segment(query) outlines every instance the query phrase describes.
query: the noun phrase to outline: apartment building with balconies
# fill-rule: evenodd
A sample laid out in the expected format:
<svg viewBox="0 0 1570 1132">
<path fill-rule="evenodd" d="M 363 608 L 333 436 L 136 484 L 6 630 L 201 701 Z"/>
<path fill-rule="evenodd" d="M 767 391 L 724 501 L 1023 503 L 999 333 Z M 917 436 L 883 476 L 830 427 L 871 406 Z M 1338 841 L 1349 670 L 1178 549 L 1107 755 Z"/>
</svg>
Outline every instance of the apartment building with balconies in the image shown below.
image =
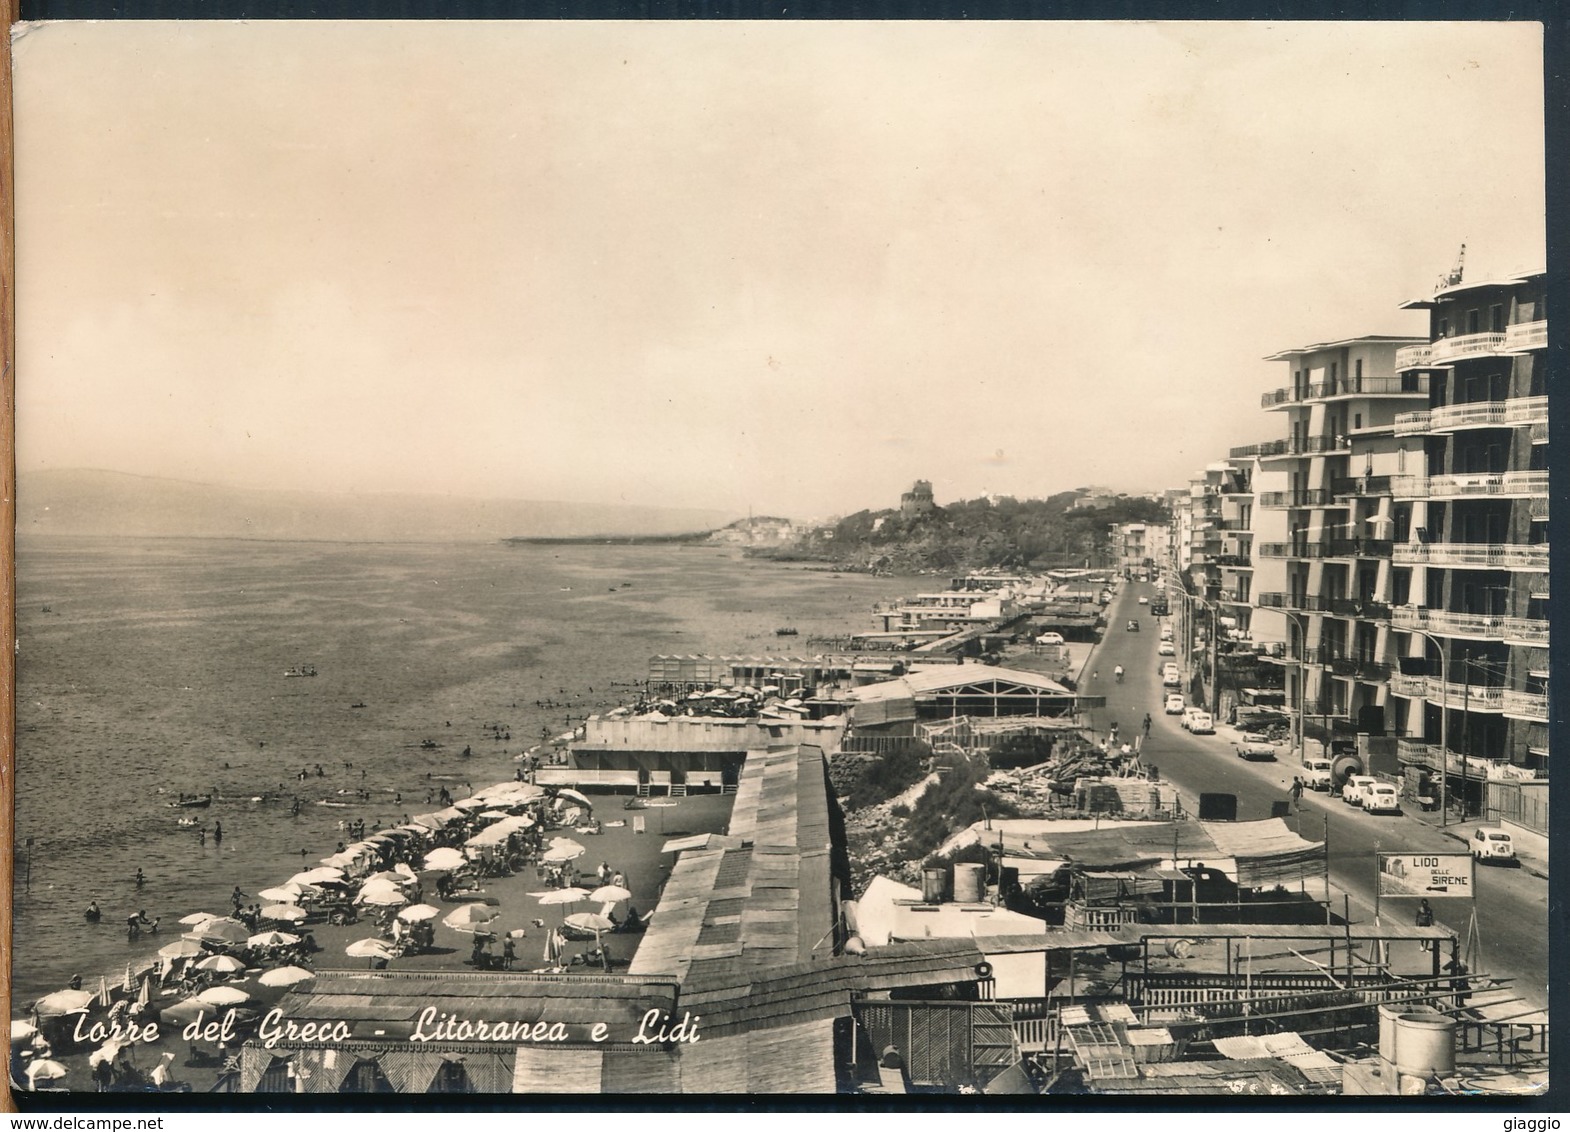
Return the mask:
<svg viewBox="0 0 1570 1132">
<path fill-rule="evenodd" d="M 1428 396 L 1395 418 L 1395 433 L 1407 452 L 1405 471 L 1393 478 L 1392 630 L 1404 673 L 1392 682 L 1392 726 L 1408 738 L 1401 744 L 1402 761 L 1446 775 L 1453 798 L 1463 795 L 1475 810 L 1486 781 L 1548 777 L 1548 527 L 1547 322 L 1545 275 L 1534 273 L 1442 286 L 1433 296 L 1403 305 L 1430 313 L 1429 340 L 1403 349 L 1395 361 L 1400 375 L 1422 380 Z"/>
<path fill-rule="evenodd" d="M 1257 460 L 1253 509 L 1252 633 L 1260 643 L 1284 642 L 1278 653 L 1289 709 L 1330 733 L 1387 732 L 1388 678 L 1392 669 L 1391 604 L 1393 589 L 1394 478 L 1422 466 L 1420 452 L 1407 452 L 1396 436 L 1397 417 L 1428 402 L 1426 375 L 1398 371 L 1397 352 L 1421 344 L 1420 338 L 1372 335 L 1283 350 L 1266 360 L 1285 362 L 1291 382 L 1262 396 L 1262 408 L 1281 415 L 1284 437 L 1232 451 Z"/>
</svg>

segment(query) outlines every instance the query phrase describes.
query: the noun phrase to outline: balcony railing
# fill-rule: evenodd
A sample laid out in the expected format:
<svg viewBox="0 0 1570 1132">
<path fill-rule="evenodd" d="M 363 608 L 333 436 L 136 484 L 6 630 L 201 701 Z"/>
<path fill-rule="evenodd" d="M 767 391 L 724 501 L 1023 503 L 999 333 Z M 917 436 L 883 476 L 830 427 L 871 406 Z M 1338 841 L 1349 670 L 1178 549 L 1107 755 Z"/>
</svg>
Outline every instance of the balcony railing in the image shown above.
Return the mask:
<svg viewBox="0 0 1570 1132">
<path fill-rule="evenodd" d="M 1395 606 L 1392 625 L 1399 630 L 1423 630 L 1438 635 L 1494 640 L 1531 645 L 1548 645 L 1550 636 L 1548 620 L 1435 610 L 1417 606 Z"/>
<path fill-rule="evenodd" d="M 1388 558 L 1392 555 L 1393 541 L 1386 539 L 1354 538 L 1352 539 L 1331 539 L 1328 543 L 1326 556 L 1334 558 Z"/>
<path fill-rule="evenodd" d="M 1326 612 L 1328 608 L 1328 600 L 1317 595 L 1301 594 L 1288 594 L 1277 592 L 1265 592 L 1258 595 L 1257 603 L 1260 607 L 1269 608 L 1294 610 L 1306 612 Z"/>
<path fill-rule="evenodd" d="M 1333 505 L 1333 495 L 1329 490 L 1320 488 L 1298 490 L 1294 492 L 1280 491 L 1261 493 L 1258 497 L 1258 503 L 1260 507 L 1271 509 L 1317 507 Z"/>
<path fill-rule="evenodd" d="M 1402 348 L 1396 351 L 1394 366 L 1398 371 L 1425 368 L 1432 364 L 1431 353 L 1431 344 L 1421 344 Z"/>
<path fill-rule="evenodd" d="M 1400 376 L 1354 376 L 1333 380 L 1275 389 L 1262 395 L 1261 406 L 1267 410 L 1283 405 L 1343 396 L 1427 395 L 1426 380 Z"/>
<path fill-rule="evenodd" d="M 1427 677 L 1419 675 L 1410 675 L 1398 672 L 1392 672 L 1388 686 L 1392 693 L 1406 697 L 1420 699 L 1426 696 L 1428 681 Z"/>
<path fill-rule="evenodd" d="M 1394 432 L 1396 436 L 1418 435 L 1429 432 L 1430 411 L 1425 409 L 1397 414 L 1394 418 Z"/>
<path fill-rule="evenodd" d="M 1263 543 L 1256 546 L 1256 551 L 1261 557 L 1274 558 L 1322 558 L 1326 556 L 1326 544 L 1319 542 L 1296 542 L 1292 543 Z"/>
<path fill-rule="evenodd" d="M 1437 432 L 1469 427 L 1505 427 L 1507 414 L 1506 401 L 1483 401 L 1443 406 L 1430 410 L 1430 430 Z"/>
<path fill-rule="evenodd" d="M 1327 600 L 1328 612 L 1338 616 L 1351 617 L 1366 620 L 1388 620 L 1391 615 L 1391 607 L 1386 603 L 1371 599 L 1340 597 L 1334 597 Z"/>
<path fill-rule="evenodd" d="M 1251 556 L 1238 554 L 1222 554 L 1214 557 L 1213 562 L 1221 567 L 1233 569 L 1244 568 L 1252 568 Z"/>
<path fill-rule="evenodd" d="M 1507 643 L 1535 646 L 1545 646 L 1549 644 L 1550 636 L 1550 622 L 1545 619 L 1537 619 L 1512 617 L 1505 619 L 1504 638 Z"/>
<path fill-rule="evenodd" d="M 1543 424 L 1547 422 L 1548 396 L 1533 396 L 1507 399 L 1504 403 L 1506 423 L 1512 425 L 1526 425 Z"/>
<path fill-rule="evenodd" d="M 1323 662 L 1337 676 L 1348 677 L 1367 682 L 1380 682 L 1389 679 L 1393 671 L 1390 665 L 1366 658 L 1343 656 L 1332 653 L 1324 658 Z"/>
<path fill-rule="evenodd" d="M 1549 548 L 1547 544 L 1527 545 L 1505 544 L 1429 543 L 1401 543 L 1394 547 L 1392 558 L 1396 565 L 1427 565 L 1447 567 L 1512 569 L 1546 571 L 1549 567 Z"/>
<path fill-rule="evenodd" d="M 1353 496 L 1377 496 L 1390 494 L 1391 490 L 1392 477 L 1388 475 L 1377 476 L 1337 477 L 1332 482 L 1331 492 L 1334 497 Z"/>
<path fill-rule="evenodd" d="M 1495 711 L 1502 710 L 1505 691 L 1503 687 L 1443 681 L 1436 677 L 1429 677 L 1428 681 L 1427 698 L 1466 710 L 1484 710 Z"/>
<path fill-rule="evenodd" d="M 1494 355 L 1505 353 L 1505 332 L 1487 332 L 1438 339 L 1430 344 L 1432 365 L 1464 358 Z"/>
<path fill-rule="evenodd" d="M 1534 496 L 1530 501 L 1530 518 L 1534 521 L 1549 521 L 1549 500 L 1546 493 L 1540 496 Z"/>
<path fill-rule="evenodd" d="M 1548 487 L 1548 471 L 1513 471 L 1489 473 L 1462 473 L 1450 475 L 1415 476 L 1399 476 L 1392 479 L 1392 494 L 1397 498 L 1412 499 L 1462 497 L 1529 497 L 1546 495 Z"/>
<path fill-rule="evenodd" d="M 1530 322 L 1514 324 L 1506 327 L 1504 349 L 1508 352 L 1522 352 L 1547 347 L 1547 319 Z"/>
<path fill-rule="evenodd" d="M 1546 694 L 1515 690 L 1506 690 L 1502 698 L 1502 710 L 1505 715 L 1530 720 L 1548 722 L 1548 699 Z"/>
</svg>

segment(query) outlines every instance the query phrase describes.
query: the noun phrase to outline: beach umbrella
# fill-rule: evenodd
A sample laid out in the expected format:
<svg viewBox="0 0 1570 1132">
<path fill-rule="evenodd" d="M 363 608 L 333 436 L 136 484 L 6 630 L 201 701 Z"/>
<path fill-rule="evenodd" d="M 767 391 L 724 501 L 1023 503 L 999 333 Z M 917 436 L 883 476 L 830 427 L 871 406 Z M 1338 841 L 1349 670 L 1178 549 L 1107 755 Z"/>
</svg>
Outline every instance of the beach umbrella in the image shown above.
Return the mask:
<svg viewBox="0 0 1570 1132">
<path fill-rule="evenodd" d="M 482 812 L 478 816 L 479 818 L 494 821 L 504 819 L 510 816 L 506 810 L 487 810 Z"/>
<path fill-rule="evenodd" d="M 547 933 L 543 959 L 549 965 L 554 966 L 558 965 L 562 954 L 563 942 L 559 932 L 554 927 Z"/>
<path fill-rule="evenodd" d="M 67 1067 L 58 1061 L 51 1059 L 41 1059 L 29 1063 L 25 1073 L 30 1085 L 35 1085 L 38 1081 L 59 1079 L 65 1077 L 68 1071 Z"/>
<path fill-rule="evenodd" d="M 588 890 L 578 887 L 570 887 L 562 889 L 550 890 L 537 894 L 532 894 L 540 905 L 552 905 L 574 903 L 581 901 L 587 898 L 589 894 Z"/>
<path fill-rule="evenodd" d="M 412 875 L 406 875 L 390 869 L 375 873 L 365 879 L 365 886 L 381 883 L 389 883 L 395 885 L 405 885 L 418 879 Z"/>
<path fill-rule="evenodd" d="M 283 885 L 260 890 L 257 895 L 261 899 L 274 903 L 294 903 L 304 893 L 304 886 L 297 883 L 288 883 Z"/>
<path fill-rule="evenodd" d="M 212 1006 L 219 1007 L 235 1006 L 248 1001 L 251 996 L 236 987 L 220 985 L 207 988 L 195 996 L 196 1001 Z"/>
<path fill-rule="evenodd" d="M 498 913 L 489 906 L 479 903 L 470 903 L 459 907 L 445 917 L 442 922 L 446 926 L 455 930 L 469 932 L 488 930 L 490 923 Z"/>
<path fill-rule="evenodd" d="M 556 797 L 559 799 L 565 798 L 575 802 L 582 806 L 592 810 L 593 804 L 590 799 L 580 792 L 569 788 L 563 788 L 556 791 Z"/>
<path fill-rule="evenodd" d="M 160 1012 L 160 1020 L 168 1019 L 181 1025 L 216 1016 L 219 1011 L 210 1004 L 202 1002 L 195 998 L 187 998 L 171 1006 L 163 1007 Z"/>
<path fill-rule="evenodd" d="M 262 919 L 284 922 L 296 923 L 305 920 L 308 914 L 304 909 L 292 904 L 277 904 L 262 908 L 259 914 Z"/>
<path fill-rule="evenodd" d="M 439 909 L 430 905 L 421 903 L 407 907 L 397 913 L 397 918 L 406 922 L 420 922 L 432 919 L 441 914 Z"/>
<path fill-rule="evenodd" d="M 203 924 L 214 920 L 224 918 L 217 914 L 200 912 L 191 914 L 181 918 L 178 922 L 182 925 L 195 926 Z"/>
<path fill-rule="evenodd" d="M 34 1013 L 41 1017 L 57 1016 L 84 1012 L 95 997 L 92 992 L 67 989 L 62 989 L 38 999 L 34 1005 Z"/>
<path fill-rule="evenodd" d="M 121 989 L 127 995 L 134 993 L 135 989 L 135 985 L 131 968 L 131 964 L 127 962 L 124 978 Z"/>
<path fill-rule="evenodd" d="M 630 890 L 622 886 L 612 884 L 599 887 L 588 895 L 589 900 L 599 903 L 614 903 L 630 899 L 633 895 Z"/>
<path fill-rule="evenodd" d="M 157 954 L 164 959 L 174 960 L 189 958 L 203 954 L 204 950 L 196 938 L 182 937 L 182 939 L 160 948 Z"/>
<path fill-rule="evenodd" d="M 19 1019 L 13 1019 L 10 1024 L 10 1039 L 13 1043 L 30 1039 L 37 1033 L 37 1027 L 32 1023 Z"/>
<path fill-rule="evenodd" d="M 272 987 L 281 987 L 294 985 L 316 977 L 315 973 L 303 968 L 291 965 L 266 971 L 256 980 L 262 985 Z"/>
<path fill-rule="evenodd" d="M 243 943 L 250 933 L 250 929 L 239 921 L 227 918 L 221 918 L 207 922 L 181 938 L 188 940 L 195 940 L 205 943 L 234 944 Z"/>
<path fill-rule="evenodd" d="M 279 946 L 291 946 L 300 942 L 300 936 L 279 931 L 269 931 L 250 936 L 245 943 L 252 948 L 261 948 Z"/>
<path fill-rule="evenodd" d="M 111 1005 L 111 996 L 106 976 L 101 976 L 99 990 L 96 997 L 97 1004 L 102 1007 L 107 1008 Z"/>
<path fill-rule="evenodd" d="M 342 881 L 344 874 L 343 868 L 334 866 L 322 866 L 296 875 L 290 878 L 291 882 L 306 884 L 315 884 L 325 881 L 329 882 Z"/>
<path fill-rule="evenodd" d="M 417 815 L 411 819 L 411 825 L 416 826 L 428 833 L 442 828 L 448 823 L 437 813 L 429 813 L 427 814 Z"/>
<path fill-rule="evenodd" d="M 564 864 L 582 856 L 584 851 L 581 847 L 576 851 L 559 847 L 553 847 L 542 855 L 541 861 L 548 864 Z"/>
<path fill-rule="evenodd" d="M 564 921 L 565 925 L 578 930 L 600 932 L 614 930 L 615 924 L 607 916 L 597 913 L 589 913 L 585 912 L 567 916 Z"/>
<path fill-rule="evenodd" d="M 112 1062 L 124 1046 L 124 1041 L 119 1039 L 110 1039 L 102 1046 L 89 1055 L 88 1062 L 89 1066 L 96 1066 L 107 1061 Z"/>
<path fill-rule="evenodd" d="M 379 938 L 369 937 L 350 943 L 345 949 L 345 953 L 353 957 L 376 958 L 393 958 L 393 953 L 389 945 Z"/>
<path fill-rule="evenodd" d="M 410 882 L 418 882 L 418 876 L 408 863 L 400 861 L 393 867 L 392 871 Z"/>
<path fill-rule="evenodd" d="M 484 799 L 476 797 L 470 797 L 454 802 L 451 807 L 466 812 L 482 810 L 486 808 L 488 804 Z"/>
<path fill-rule="evenodd" d="M 459 850 L 449 847 L 442 847 L 428 853 L 424 859 L 424 864 L 427 869 L 442 871 L 457 869 L 466 863 L 466 858 Z"/>
<path fill-rule="evenodd" d="M 224 954 L 216 954 L 200 961 L 196 965 L 197 969 L 228 974 L 236 973 L 245 970 L 245 964 L 232 956 Z"/>
<path fill-rule="evenodd" d="M 394 888 L 382 888 L 378 887 L 366 892 L 362 892 L 356 902 L 379 907 L 394 907 L 407 903 L 408 897 L 402 892 Z"/>
</svg>

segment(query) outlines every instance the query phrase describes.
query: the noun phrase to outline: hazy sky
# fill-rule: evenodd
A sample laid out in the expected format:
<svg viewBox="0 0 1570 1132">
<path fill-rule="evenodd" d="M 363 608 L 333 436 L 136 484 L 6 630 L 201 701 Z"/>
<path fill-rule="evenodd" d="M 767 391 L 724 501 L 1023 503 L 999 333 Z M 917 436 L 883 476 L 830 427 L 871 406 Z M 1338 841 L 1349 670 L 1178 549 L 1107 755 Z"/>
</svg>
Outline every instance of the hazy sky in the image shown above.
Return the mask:
<svg viewBox="0 0 1570 1132">
<path fill-rule="evenodd" d="M 305 24 L 56 24 L 30 29 L 16 45 L 19 469 L 93 467 L 246 486 L 686 505 L 809 516 L 891 505 L 916 476 L 932 479 L 939 502 L 991 492 L 1035 497 L 1093 482 L 1136 491 L 1174 486 L 1230 446 L 1275 436 L 1281 418 L 1259 411 L 1259 393 L 1285 380 L 1274 350 L 1365 333 L 1422 333 L 1424 319 L 1396 305 L 1429 291 L 1466 241 L 1469 277 L 1543 266 L 1542 40 L 1535 24 L 719 24 L 713 23 Z"/>
</svg>

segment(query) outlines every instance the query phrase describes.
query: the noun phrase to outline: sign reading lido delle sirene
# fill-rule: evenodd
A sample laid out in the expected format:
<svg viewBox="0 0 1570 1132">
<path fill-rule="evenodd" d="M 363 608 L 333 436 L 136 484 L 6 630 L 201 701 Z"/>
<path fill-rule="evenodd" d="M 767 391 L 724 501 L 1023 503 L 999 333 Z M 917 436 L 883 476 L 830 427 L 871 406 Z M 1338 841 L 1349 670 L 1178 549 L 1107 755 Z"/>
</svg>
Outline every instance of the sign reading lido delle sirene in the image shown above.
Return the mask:
<svg viewBox="0 0 1570 1132">
<path fill-rule="evenodd" d="M 1430 898 L 1441 897 L 1473 897 L 1475 893 L 1473 881 L 1473 861 L 1469 854 L 1400 854 L 1380 853 L 1378 857 L 1378 892 L 1381 897 L 1413 896 Z"/>
</svg>

